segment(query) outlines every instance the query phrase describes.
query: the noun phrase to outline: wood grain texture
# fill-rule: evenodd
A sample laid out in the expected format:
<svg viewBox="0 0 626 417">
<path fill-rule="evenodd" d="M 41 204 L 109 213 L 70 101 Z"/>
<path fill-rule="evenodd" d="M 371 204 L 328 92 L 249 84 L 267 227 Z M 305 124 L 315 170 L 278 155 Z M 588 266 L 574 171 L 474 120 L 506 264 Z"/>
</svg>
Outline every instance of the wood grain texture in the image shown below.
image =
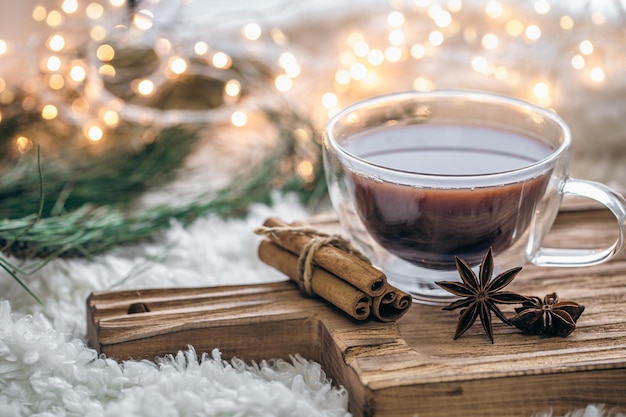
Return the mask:
<svg viewBox="0 0 626 417">
<path fill-rule="evenodd" d="M 622 255 L 611 262 L 588 268 L 549 269 L 526 266 L 510 288 L 528 296 L 557 292 L 560 298 L 574 300 L 586 306 L 574 332 L 567 338 L 549 338 L 525 335 L 499 322 L 494 323 L 495 344 L 491 344 L 478 323 L 457 340 L 453 340 L 458 313 L 442 311 L 440 307 L 414 304 L 408 313 L 395 323 L 359 322 L 321 300 L 303 297 L 291 281 L 245 286 L 205 288 L 184 288 L 95 293 L 86 301 L 90 344 L 100 352 L 117 359 L 152 359 L 193 345 L 198 353 L 218 347 L 226 358 L 235 356 L 248 361 L 282 357 L 297 353 L 319 362 L 336 383 L 344 385 L 350 393 L 350 411 L 356 416 L 520 416 L 529 416 L 538 411 L 552 409 L 556 415 L 594 402 L 626 408 L 626 256 Z M 585 242 L 590 245 L 612 241 L 616 234 L 614 220 L 603 210 L 565 212 L 560 215 L 547 242 L 561 245 Z M 127 314 L 130 306 L 141 302 L 150 311 Z"/>
</svg>

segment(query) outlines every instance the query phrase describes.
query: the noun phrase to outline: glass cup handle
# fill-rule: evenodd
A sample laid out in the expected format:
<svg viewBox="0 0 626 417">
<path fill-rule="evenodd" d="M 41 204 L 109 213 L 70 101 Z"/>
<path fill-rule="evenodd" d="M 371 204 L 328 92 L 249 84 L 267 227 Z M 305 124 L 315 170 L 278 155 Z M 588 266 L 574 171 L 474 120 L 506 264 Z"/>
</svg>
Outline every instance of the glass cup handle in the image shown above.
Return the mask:
<svg viewBox="0 0 626 417">
<path fill-rule="evenodd" d="M 560 191 L 563 194 L 578 196 L 595 200 L 610 210 L 616 218 L 618 225 L 618 236 L 615 242 L 607 248 L 587 249 L 571 249 L 549 248 L 540 247 L 530 260 L 534 264 L 540 266 L 563 267 L 575 267 L 595 265 L 607 261 L 619 253 L 625 247 L 626 233 L 626 199 L 615 191 L 603 184 L 592 181 L 569 178 L 563 184 Z"/>
</svg>

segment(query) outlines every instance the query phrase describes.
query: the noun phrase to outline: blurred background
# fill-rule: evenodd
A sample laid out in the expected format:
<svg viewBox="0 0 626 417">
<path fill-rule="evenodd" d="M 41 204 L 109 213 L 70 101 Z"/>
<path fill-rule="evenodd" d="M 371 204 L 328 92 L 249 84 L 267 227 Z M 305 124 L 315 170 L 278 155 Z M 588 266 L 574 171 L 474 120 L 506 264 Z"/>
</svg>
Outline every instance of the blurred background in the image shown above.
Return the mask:
<svg viewBox="0 0 626 417">
<path fill-rule="evenodd" d="M 82 220 L 107 218 L 113 208 L 122 223 L 138 213 L 146 231 L 87 248 L 92 254 L 123 241 L 143 237 L 172 217 L 187 223 L 209 212 L 225 216 L 244 214 L 250 203 L 270 200 L 273 191 L 296 192 L 313 208 L 325 193 L 319 154 L 320 136 L 327 119 L 344 106 L 370 96 L 399 91 L 457 88 L 493 91 L 523 99 L 557 111 L 571 126 L 574 138 L 573 175 L 604 182 L 624 192 L 626 186 L 626 1 L 622 0 L 567 1 L 563 0 L 195 0 L 32 0 L 3 3 L 6 10 L 0 18 L 0 219 L 17 220 L 2 225 L 0 233 L 17 254 L 75 253 L 78 249 L 51 248 L 42 241 L 30 242 L 22 231 L 31 217 L 62 219 L 71 232 Z"/>
</svg>

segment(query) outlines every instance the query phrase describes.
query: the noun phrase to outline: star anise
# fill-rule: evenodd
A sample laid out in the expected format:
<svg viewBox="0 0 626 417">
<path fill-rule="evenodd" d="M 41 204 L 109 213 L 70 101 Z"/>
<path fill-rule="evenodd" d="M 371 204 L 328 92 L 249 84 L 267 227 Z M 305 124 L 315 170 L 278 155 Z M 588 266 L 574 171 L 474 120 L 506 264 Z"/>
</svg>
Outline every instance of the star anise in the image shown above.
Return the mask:
<svg viewBox="0 0 626 417">
<path fill-rule="evenodd" d="M 522 268 L 518 267 L 506 271 L 491 280 L 494 267 L 493 254 L 491 247 L 483 258 L 479 271 L 479 279 L 465 262 L 459 258 L 455 257 L 456 267 L 463 282 L 442 281 L 436 283 L 442 288 L 453 294 L 464 297 L 447 305 L 443 310 L 454 310 L 462 307 L 454 339 L 459 337 L 472 326 L 478 316 L 480 318 L 482 325 L 489 338 L 493 344 L 492 318 L 491 311 L 506 324 L 511 325 L 510 321 L 504 315 L 496 304 L 517 304 L 527 301 L 527 297 L 511 292 L 502 290 L 509 285 Z"/>
<path fill-rule="evenodd" d="M 535 296 L 531 297 L 519 307 L 515 309 L 518 314 L 510 319 L 511 323 L 519 329 L 526 333 L 565 337 L 575 330 L 576 322 L 583 312 L 585 307 L 573 301 L 560 301 L 556 293 L 546 294 L 543 300 Z"/>
</svg>

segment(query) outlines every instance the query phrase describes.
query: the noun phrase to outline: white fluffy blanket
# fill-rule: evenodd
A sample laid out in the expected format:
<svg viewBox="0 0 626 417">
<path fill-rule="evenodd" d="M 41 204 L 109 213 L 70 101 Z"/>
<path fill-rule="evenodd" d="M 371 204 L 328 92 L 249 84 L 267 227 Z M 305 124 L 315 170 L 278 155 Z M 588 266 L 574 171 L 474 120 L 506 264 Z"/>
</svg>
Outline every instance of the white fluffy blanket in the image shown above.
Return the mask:
<svg viewBox="0 0 626 417">
<path fill-rule="evenodd" d="M 334 385 L 318 364 L 294 354 L 290 362 L 269 359 L 259 364 L 244 363 L 238 360 L 225 361 L 220 356 L 219 345 L 211 352 L 196 352 L 193 348 L 156 362 L 140 361 L 117 362 L 101 357 L 86 345 L 85 299 L 94 290 L 152 287 L 240 284 L 284 279 L 279 274 L 260 262 L 255 254 L 259 238 L 251 231 L 270 215 L 277 215 L 287 220 L 302 219 L 307 213 L 294 198 L 279 198 L 273 207 L 255 206 L 248 218 L 226 221 L 213 217 L 200 219 L 187 229 L 174 224 L 161 242 L 127 248 L 100 257 L 94 262 L 82 260 L 56 260 L 31 277 L 28 283 L 45 302 L 40 307 L 6 274 L 0 274 L 0 386 L 0 417 L 33 416 L 160 416 L 348 416 L 348 392 Z M 572 410 L 572 416 L 595 417 L 609 415 L 601 406 L 589 405 L 585 410 Z M 552 416 L 551 410 L 536 410 L 542 416 Z M 145 260 L 147 256 L 157 257 L 152 263 Z"/>
<path fill-rule="evenodd" d="M 245 364 L 239 360 L 225 361 L 221 359 L 218 345 L 212 352 L 196 352 L 193 348 L 154 363 L 144 361 L 119 364 L 109 359 L 101 358 L 85 344 L 86 326 L 85 299 L 91 291 L 109 289 L 122 279 L 129 278 L 116 288 L 187 286 L 205 286 L 248 283 L 284 279 L 256 259 L 257 238 L 251 231 L 273 212 L 287 218 L 302 218 L 304 211 L 294 200 L 286 200 L 271 208 L 259 206 L 244 220 L 224 221 L 214 218 L 202 219 L 186 230 L 174 224 L 163 241 L 108 254 L 92 262 L 81 260 L 56 260 L 30 278 L 28 283 L 45 303 L 39 307 L 5 273 L 0 276 L 0 358 L 0 416 L 276 416 L 347 416 L 347 394 L 342 388 L 333 386 L 319 365 L 295 354 L 291 361 L 271 360 L 257 364 Z M 158 261 L 147 263 L 145 256 L 158 256 Z"/>
<path fill-rule="evenodd" d="M 175 223 L 160 241 L 115 251 L 94 260 L 54 260 L 28 279 L 28 284 L 45 303 L 38 306 L 5 272 L 0 272 L 0 417 L 27 416 L 160 416 L 347 416 L 348 392 L 333 384 L 318 364 L 296 355 L 288 362 L 271 360 L 257 364 L 245 364 L 238 360 L 224 361 L 220 356 L 219 345 L 211 352 L 196 352 L 192 349 L 156 362 L 131 362 L 119 363 L 100 357 L 85 344 L 86 328 L 85 300 L 91 291 L 110 289 L 228 285 L 280 280 L 284 278 L 260 262 L 256 255 L 258 239 L 251 231 L 271 214 L 290 220 L 301 219 L 308 213 L 292 198 L 279 198 L 274 207 L 255 206 L 247 218 L 225 221 L 215 217 L 201 218 L 186 230 Z M 623 185 L 624 151 L 623 130 L 618 129 L 624 122 L 623 84 L 616 83 L 612 102 L 600 94 L 606 91 L 568 88 L 567 104 L 563 109 L 569 119 L 587 127 L 585 132 L 579 127 L 575 130 L 580 137 L 579 170 L 592 178 Z M 597 417 L 611 414 L 600 405 L 589 405 L 586 409 L 572 411 L 571 416 Z M 473 87 L 483 87 L 493 79 L 476 80 L 469 69 L 451 62 L 448 68 L 460 67 Z M 316 45 L 327 45 L 318 38 L 326 31 L 318 21 L 308 28 Z M 423 64 L 415 71 L 404 71 L 412 78 L 420 74 L 428 75 L 429 65 Z M 446 77 L 460 79 L 453 71 L 442 73 L 440 86 L 456 86 L 446 81 Z M 533 54 L 553 55 L 553 48 L 533 49 Z M 552 416 L 551 410 L 536 410 L 542 416 Z M 611 108 L 599 118 L 595 113 Z M 543 63 L 541 58 L 527 61 Z M 450 61 L 459 54 L 449 54 Z M 410 83 L 395 87 L 405 89 Z M 584 156 L 591 156 L 586 166 Z"/>
</svg>

